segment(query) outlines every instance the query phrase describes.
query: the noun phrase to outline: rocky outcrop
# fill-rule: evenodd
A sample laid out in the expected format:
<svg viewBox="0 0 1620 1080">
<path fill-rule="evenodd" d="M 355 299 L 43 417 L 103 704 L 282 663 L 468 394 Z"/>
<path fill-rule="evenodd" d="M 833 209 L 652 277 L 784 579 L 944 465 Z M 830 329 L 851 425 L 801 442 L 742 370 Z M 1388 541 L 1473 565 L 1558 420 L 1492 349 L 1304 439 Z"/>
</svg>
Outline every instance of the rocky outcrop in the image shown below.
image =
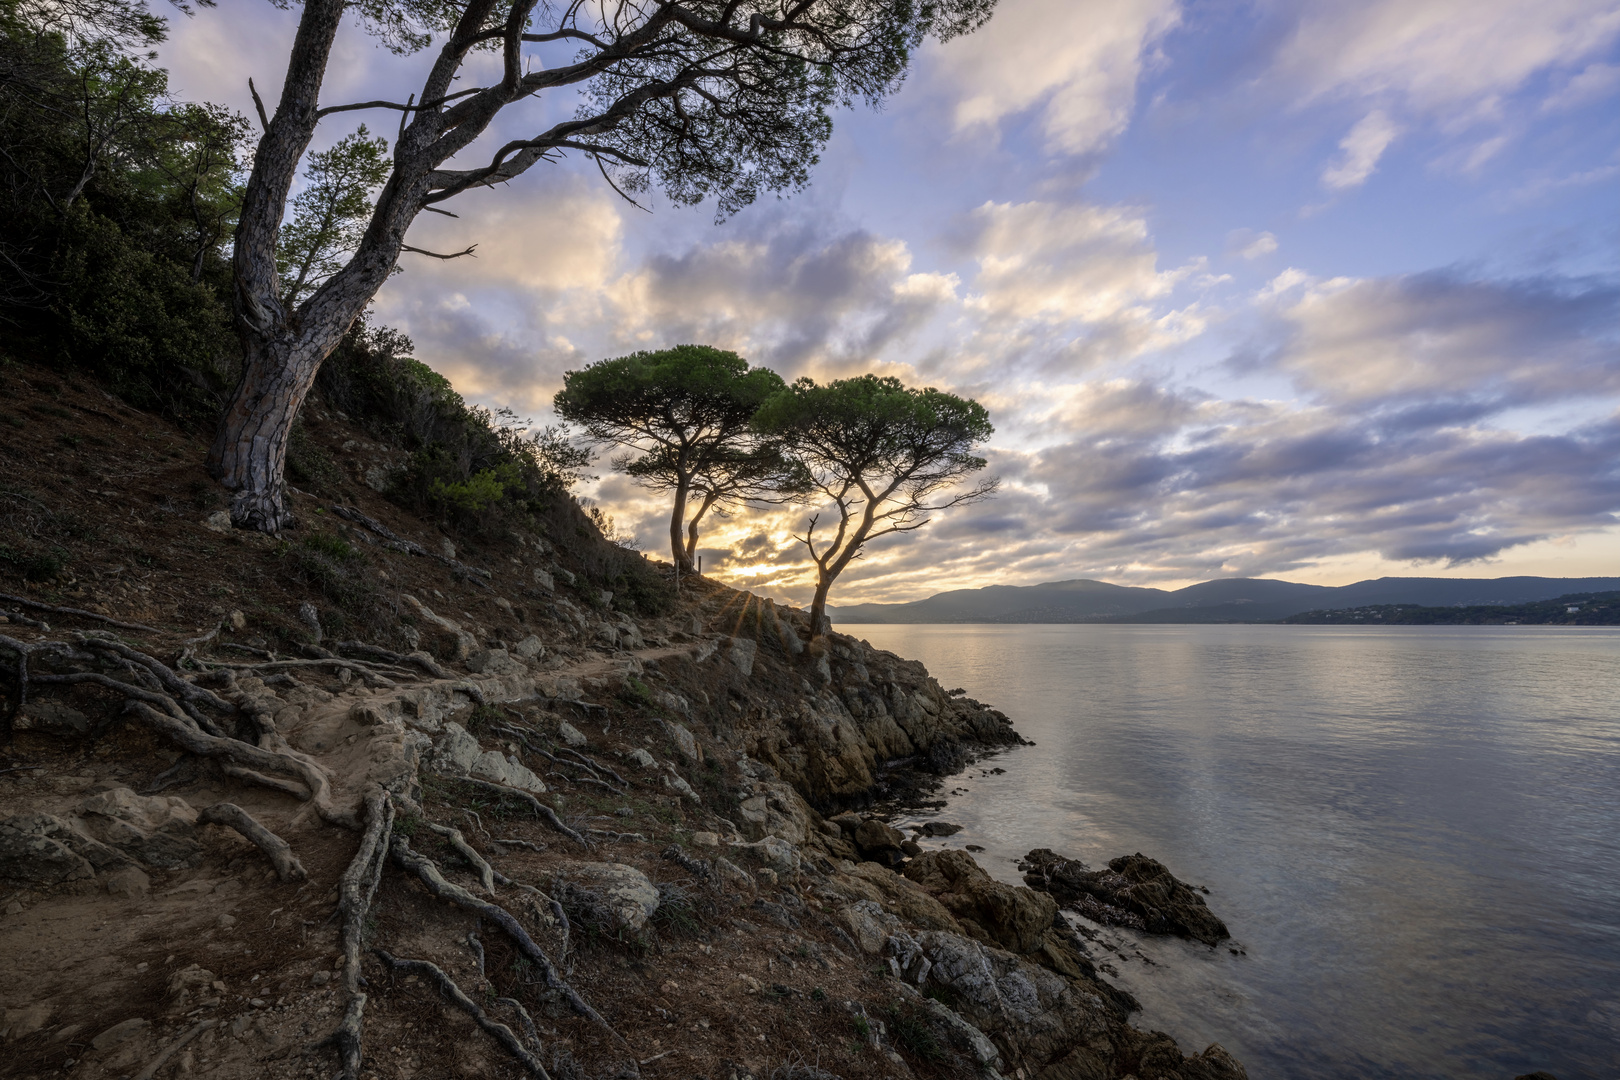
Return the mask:
<svg viewBox="0 0 1620 1080">
<path fill-rule="evenodd" d="M 902 998 L 936 1028 L 942 1041 L 966 1050 L 987 1078 L 1014 1074 L 1036 1080 L 1100 1080 L 1130 1075 L 1142 1080 L 1247 1080 L 1243 1067 L 1217 1044 L 1192 1057 L 1184 1056 L 1166 1034 L 1139 1032 L 1124 1022 L 1128 1000 L 1078 969 L 1065 972 L 945 928 L 917 929 L 918 921 L 898 914 L 890 900 L 873 897 L 848 902 L 837 909 L 837 923 L 860 952 L 886 960 Z M 966 857 L 932 865 L 928 878 L 939 883 L 976 882 L 990 879 Z M 870 863 L 855 868 L 847 865 L 827 879 L 824 896 L 858 889 L 857 868 L 874 884 L 892 872 Z M 1056 909 L 1050 898 L 1041 897 L 1049 919 Z M 1045 933 L 1035 936 L 1038 946 L 1049 945 Z"/>
<path fill-rule="evenodd" d="M 1019 953 L 1029 953 L 1039 949 L 1057 914 L 1058 906 L 1054 898 L 1025 887 L 1009 886 L 990 877 L 967 852 L 957 850 L 931 851 L 909 861 L 904 870 L 905 877 L 919 884 L 953 914 L 967 932 L 978 940 Z"/>
<path fill-rule="evenodd" d="M 1201 895 L 1191 887 L 1175 878 L 1164 865 L 1139 853 L 1112 859 L 1105 870 L 1089 871 L 1082 862 L 1064 858 L 1048 849 L 1032 850 L 1020 865 L 1029 887 L 1048 893 L 1060 904 L 1099 923 L 1124 926 L 1151 933 L 1179 935 L 1213 945 L 1230 937 L 1227 926 L 1208 909 Z"/>
</svg>

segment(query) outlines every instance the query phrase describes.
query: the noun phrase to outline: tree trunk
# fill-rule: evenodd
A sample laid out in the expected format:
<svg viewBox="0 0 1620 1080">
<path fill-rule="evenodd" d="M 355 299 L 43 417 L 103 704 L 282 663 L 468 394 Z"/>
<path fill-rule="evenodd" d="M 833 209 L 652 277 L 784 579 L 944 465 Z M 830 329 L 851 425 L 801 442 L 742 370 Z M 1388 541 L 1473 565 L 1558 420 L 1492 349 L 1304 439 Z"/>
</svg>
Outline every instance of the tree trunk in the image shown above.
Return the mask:
<svg viewBox="0 0 1620 1080">
<path fill-rule="evenodd" d="M 689 570 L 693 567 L 696 557 L 696 548 L 699 535 L 699 523 L 716 500 L 717 496 L 713 492 L 706 494 L 698 510 L 691 519 L 687 527 L 687 538 L 685 546 L 685 567 Z"/>
<path fill-rule="evenodd" d="M 670 540 L 673 561 L 682 573 L 690 573 L 692 569 L 691 559 L 686 552 L 682 536 L 689 482 L 682 476 L 677 481 L 675 488 L 674 503 L 670 520 Z"/>
<path fill-rule="evenodd" d="M 825 613 L 826 603 L 835 575 L 830 575 L 824 568 L 818 571 L 818 580 L 810 611 L 810 640 L 814 641 L 825 636 L 825 629 L 827 622 Z"/>
<path fill-rule="evenodd" d="M 293 522 L 285 497 L 284 471 L 291 429 L 327 352 L 312 343 L 288 337 L 261 342 L 250 336 L 243 376 L 222 419 L 209 455 L 210 469 L 226 488 L 235 492 L 231 507 L 232 525 L 275 535 Z"/>
</svg>

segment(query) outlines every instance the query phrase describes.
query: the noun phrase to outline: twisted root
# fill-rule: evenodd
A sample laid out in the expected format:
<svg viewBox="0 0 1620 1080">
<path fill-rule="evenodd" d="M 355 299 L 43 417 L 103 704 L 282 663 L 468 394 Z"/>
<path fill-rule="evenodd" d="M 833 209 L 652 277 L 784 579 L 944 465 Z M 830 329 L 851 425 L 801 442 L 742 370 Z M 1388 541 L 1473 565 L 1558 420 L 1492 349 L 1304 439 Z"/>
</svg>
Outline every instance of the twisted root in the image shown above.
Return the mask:
<svg viewBox="0 0 1620 1080">
<path fill-rule="evenodd" d="M 441 969 L 429 961 L 397 958 L 379 947 L 372 951 L 395 973 L 423 975 L 436 986 L 442 994 L 470 1015 L 479 1026 L 493 1037 L 537 1079 L 550 1080 L 549 1075 L 538 1058 L 526 1048 L 516 1034 L 508 1027 L 493 1019 L 475 1002 Z M 527 1027 L 532 1033 L 534 1024 L 518 1004 L 519 1015 L 528 1022 Z"/>
</svg>

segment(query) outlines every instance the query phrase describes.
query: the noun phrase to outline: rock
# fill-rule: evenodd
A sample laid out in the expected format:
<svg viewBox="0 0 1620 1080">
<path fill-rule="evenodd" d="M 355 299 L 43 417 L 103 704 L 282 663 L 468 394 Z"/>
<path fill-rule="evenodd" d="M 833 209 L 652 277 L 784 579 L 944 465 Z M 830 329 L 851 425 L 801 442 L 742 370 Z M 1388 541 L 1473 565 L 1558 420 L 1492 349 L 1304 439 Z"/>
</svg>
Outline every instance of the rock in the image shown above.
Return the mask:
<svg viewBox="0 0 1620 1080">
<path fill-rule="evenodd" d="M 316 986 L 322 986 L 328 983 L 331 978 L 331 973 L 326 971 L 316 971 L 311 978 L 311 985 Z"/>
<path fill-rule="evenodd" d="M 21 707 L 13 718 L 12 726 L 14 731 L 32 731 L 49 735 L 73 737 L 88 734 L 91 727 L 90 721 L 82 712 L 67 706 L 51 702 L 29 702 Z"/>
<path fill-rule="evenodd" d="M 444 558 L 452 560 L 456 559 L 457 555 L 457 548 L 449 538 L 441 538 L 440 545 L 440 553 Z"/>
<path fill-rule="evenodd" d="M 222 510 L 209 515 L 204 521 L 205 527 L 212 531 L 224 534 L 230 533 L 233 527 L 229 510 Z"/>
<path fill-rule="evenodd" d="M 701 798 L 685 779 L 677 775 L 665 774 L 663 780 L 666 787 L 697 802 L 701 802 Z"/>
<path fill-rule="evenodd" d="M 103 1053 L 122 1046 L 134 1038 L 146 1032 L 150 1027 L 150 1021 L 140 1018 L 132 1018 L 115 1025 L 105 1030 L 91 1040 L 92 1048 Z"/>
<path fill-rule="evenodd" d="M 558 566 L 553 568 L 557 577 L 561 578 L 564 582 L 570 586 L 574 586 L 577 582 L 577 577 L 570 571 L 562 567 Z"/>
<path fill-rule="evenodd" d="M 545 793 L 548 789 L 541 779 L 512 755 L 504 756 L 495 751 L 484 751 L 468 770 L 474 776 L 508 786 L 536 793 Z"/>
<path fill-rule="evenodd" d="M 735 887 L 746 889 L 752 889 L 754 885 L 754 880 L 745 870 L 723 857 L 716 857 L 713 862 L 716 871 L 722 879 Z"/>
<path fill-rule="evenodd" d="M 0 880 L 10 885 L 48 887 L 92 878 L 96 870 L 87 858 L 75 850 L 77 837 L 68 823 L 51 815 L 33 813 L 15 816 L 0 823 Z"/>
<path fill-rule="evenodd" d="M 533 571 L 533 580 L 535 585 L 549 592 L 555 591 L 555 581 L 553 575 L 536 567 Z"/>
<path fill-rule="evenodd" d="M 222 913 L 215 920 L 217 926 L 221 929 L 230 929 L 234 927 L 237 921 L 235 917 L 227 913 Z"/>
<path fill-rule="evenodd" d="M 745 974 L 740 974 L 734 981 L 727 986 L 726 993 L 728 997 L 734 998 L 747 995 L 757 995 L 763 991 L 763 986 L 755 977 Z"/>
<path fill-rule="evenodd" d="M 861 823 L 854 832 L 852 839 L 864 858 L 888 865 L 900 863 L 902 842 L 906 839 L 898 830 L 875 818 L 869 818 Z"/>
<path fill-rule="evenodd" d="M 634 748 L 627 756 L 630 762 L 644 769 L 657 767 L 657 762 L 644 748 Z"/>
<path fill-rule="evenodd" d="M 699 831 L 692 834 L 691 841 L 694 845 L 705 847 L 716 847 L 722 842 L 718 833 L 711 831 Z"/>
<path fill-rule="evenodd" d="M 162 868 L 176 868 L 194 865 L 201 860 L 202 846 L 197 837 L 197 811 L 179 797 L 141 796 L 126 787 L 117 787 L 90 797 L 82 802 L 75 810 L 86 833 L 146 864 Z"/>
<path fill-rule="evenodd" d="M 212 996 L 212 988 L 217 979 L 215 973 L 194 964 L 173 973 L 167 985 L 168 1006 L 171 1012 L 183 1012 L 192 1007 L 194 1002 Z"/>
<path fill-rule="evenodd" d="M 537 635 L 531 634 L 517 642 L 512 651 L 516 656 L 526 661 L 538 659 L 545 655 L 545 649 L 542 641 Z"/>
<path fill-rule="evenodd" d="M 623 864 L 573 862 L 557 868 L 557 873 L 567 881 L 597 893 L 614 913 L 622 927 L 634 931 L 642 929 L 659 906 L 659 891 L 641 870 Z"/>
<path fill-rule="evenodd" d="M 750 639 L 733 639 L 728 650 L 728 657 L 731 661 L 745 677 L 751 676 L 758 649 L 757 642 Z"/>
<path fill-rule="evenodd" d="M 790 873 L 798 870 L 801 862 L 800 853 L 794 845 L 778 837 L 767 836 L 758 842 L 743 844 L 733 844 L 733 848 L 755 850 L 769 868 L 781 873 Z"/>
<path fill-rule="evenodd" d="M 29 1006 L 5 1009 L 0 1024 L 0 1036 L 9 1041 L 25 1037 L 39 1031 L 49 1022 L 54 1011 L 54 1006 L 47 1004 L 35 1004 Z"/>
<path fill-rule="evenodd" d="M 953 835 L 962 831 L 963 826 L 936 820 L 927 822 L 918 827 L 921 835 L 932 837 L 941 837 Z"/>
<path fill-rule="evenodd" d="M 448 635 L 449 650 L 454 660 L 460 661 L 465 660 L 479 647 L 473 635 L 462 629 L 458 623 L 438 615 L 412 595 L 402 593 L 401 598 L 414 611 L 416 616 Z"/>
<path fill-rule="evenodd" d="M 466 665 L 469 671 L 475 674 L 498 676 L 516 673 L 522 670 L 522 665 L 513 659 L 506 649 L 480 649 L 470 652 L 466 659 Z"/>
<path fill-rule="evenodd" d="M 149 895 L 151 884 L 150 877 L 137 867 L 129 867 L 109 874 L 103 881 L 108 894 L 135 899 L 143 898 Z"/>
<path fill-rule="evenodd" d="M 971 932 L 977 927 L 987 941 L 1017 953 L 1029 953 L 1041 948 L 1045 932 L 1052 924 L 1057 912 L 1057 903 L 1052 897 L 1029 888 L 1010 886 L 991 878 L 966 851 L 948 850 L 925 853 L 908 863 L 904 872 L 906 878 L 916 882 L 937 899 Z"/>
<path fill-rule="evenodd" d="M 468 772 L 484 752 L 476 739 L 456 722 L 448 722 L 444 724 L 445 733 L 434 744 L 433 767 L 439 772 L 454 775 Z"/>
<path fill-rule="evenodd" d="M 700 760 L 701 756 L 697 742 L 690 730 L 683 725 L 678 723 L 666 724 L 666 729 L 679 752 L 689 761 L 696 762 Z"/>
<path fill-rule="evenodd" d="M 921 846 L 914 841 L 909 839 L 902 842 L 900 849 L 903 855 L 909 858 L 915 858 L 923 853 Z"/>
<path fill-rule="evenodd" d="M 245 630 L 247 623 L 247 619 L 244 613 L 240 610 L 233 610 L 228 617 L 228 624 L 233 631 L 238 632 Z"/>
<path fill-rule="evenodd" d="M 580 731 L 566 721 L 558 723 L 558 736 L 563 742 L 572 747 L 583 747 L 588 745 L 588 738 Z"/>
<path fill-rule="evenodd" d="M 1212 945 L 1231 937 L 1225 924 L 1210 912 L 1203 898 L 1194 889 L 1174 877 L 1164 865 L 1139 853 L 1112 859 L 1105 870 L 1090 871 L 1081 862 L 1060 857 L 1049 849 L 1035 849 L 1019 864 L 1030 887 L 1049 893 L 1061 905 L 1100 923 L 1126 926 L 1157 934 L 1174 934 Z"/>
<path fill-rule="evenodd" d="M 896 917 L 884 911 L 880 904 L 870 900 L 860 900 L 842 909 L 839 914 L 849 931 L 851 936 L 864 952 L 874 955 L 881 953 L 890 936 L 900 925 Z"/>
</svg>

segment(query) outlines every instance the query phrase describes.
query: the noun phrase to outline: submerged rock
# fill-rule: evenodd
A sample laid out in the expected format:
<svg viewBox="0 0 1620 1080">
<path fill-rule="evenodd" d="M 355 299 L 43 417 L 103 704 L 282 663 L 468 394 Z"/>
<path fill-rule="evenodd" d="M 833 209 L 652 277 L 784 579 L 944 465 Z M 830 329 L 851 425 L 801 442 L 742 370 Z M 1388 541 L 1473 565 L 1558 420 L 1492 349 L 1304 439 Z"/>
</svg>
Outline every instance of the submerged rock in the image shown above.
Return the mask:
<svg viewBox="0 0 1620 1080">
<path fill-rule="evenodd" d="M 1140 853 L 1111 860 L 1106 870 L 1089 871 L 1081 861 L 1063 858 L 1049 849 L 1032 850 L 1020 865 L 1029 887 L 1050 894 L 1059 904 L 1100 923 L 1125 926 L 1158 934 L 1174 934 L 1212 945 L 1231 936 L 1225 924 L 1209 911 L 1202 897 L 1192 888 L 1174 877 L 1164 865 Z"/>
</svg>

